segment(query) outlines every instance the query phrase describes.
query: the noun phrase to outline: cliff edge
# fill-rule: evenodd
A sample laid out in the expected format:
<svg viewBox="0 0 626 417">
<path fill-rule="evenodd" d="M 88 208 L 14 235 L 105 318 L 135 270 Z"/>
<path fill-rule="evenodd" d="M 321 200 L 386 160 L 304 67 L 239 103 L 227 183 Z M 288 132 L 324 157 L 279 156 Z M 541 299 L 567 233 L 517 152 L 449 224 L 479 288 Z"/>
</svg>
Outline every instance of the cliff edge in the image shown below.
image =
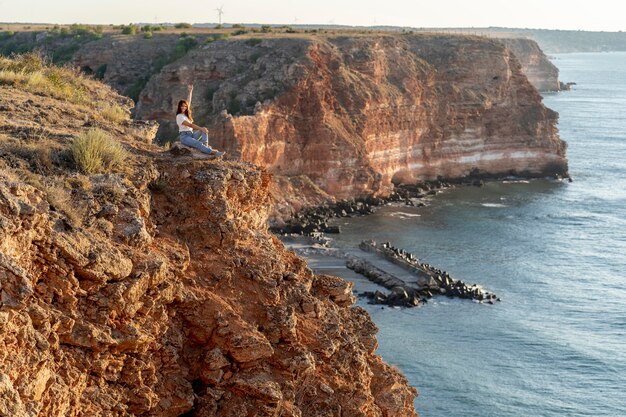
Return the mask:
<svg viewBox="0 0 626 417">
<path fill-rule="evenodd" d="M 136 114 L 141 119 L 169 119 L 173 103 L 183 95 L 187 83 L 194 82 L 199 93 L 194 98 L 197 117 L 211 127 L 211 142 L 241 159 L 264 167 L 277 176 L 279 209 L 288 215 L 289 210 L 324 200 L 387 194 L 398 183 L 415 183 L 440 177 L 452 179 L 475 175 L 498 177 L 509 175 L 536 177 L 567 174 L 566 145 L 560 140 L 556 126 L 558 115 L 543 105 L 541 96 L 524 74 L 516 56 L 501 42 L 478 37 L 431 35 L 362 35 L 358 36 L 269 38 L 255 40 L 222 40 L 198 47 L 179 60 L 165 67 L 148 82 L 137 103 Z"/>
<path fill-rule="evenodd" d="M 0 110 L 0 415 L 21 416 L 328 416 L 416 416 L 412 403 L 416 393 L 398 371 L 384 363 L 376 354 L 376 328 L 363 308 L 354 307 L 350 284 L 336 277 L 313 274 L 304 261 L 285 249 L 267 230 L 272 175 L 266 170 L 247 163 L 200 161 L 164 153 L 150 143 L 157 127 L 129 120 L 130 102 L 100 83 L 44 67 L 3 60 Z M 99 173 L 86 174 L 79 170 L 73 152 L 75 137 L 95 129 L 122 145 L 127 155 L 123 163 Z"/>
<path fill-rule="evenodd" d="M 538 90 L 558 90 L 558 69 L 551 64 L 534 41 L 525 39 L 492 39 L 465 35 L 338 32 L 328 33 L 297 31 L 254 33 L 247 31 L 197 29 L 188 33 L 159 33 L 149 37 L 107 33 L 99 39 L 79 44 L 72 56 L 72 63 L 136 100 L 135 117 L 145 120 L 158 120 L 161 126 L 157 135 L 161 143 L 176 140 L 177 130 L 172 116 L 177 101 L 186 96 L 187 83 L 195 84 L 193 106 L 197 123 L 210 127 L 212 143 L 237 158 L 265 167 L 276 178 L 271 192 L 276 200 L 272 221 L 289 218 L 301 208 L 348 198 L 388 194 L 397 184 L 422 182 L 440 177 L 452 180 L 468 176 L 497 178 L 512 175 L 528 177 L 567 176 L 566 144 L 559 138 L 556 126 L 558 115 L 544 106 Z M 54 53 L 65 48 L 31 42 L 26 45 L 50 48 Z M 33 39 L 48 39 L 49 33 L 42 32 Z M 13 36 L 0 44 L 18 41 Z"/>
</svg>

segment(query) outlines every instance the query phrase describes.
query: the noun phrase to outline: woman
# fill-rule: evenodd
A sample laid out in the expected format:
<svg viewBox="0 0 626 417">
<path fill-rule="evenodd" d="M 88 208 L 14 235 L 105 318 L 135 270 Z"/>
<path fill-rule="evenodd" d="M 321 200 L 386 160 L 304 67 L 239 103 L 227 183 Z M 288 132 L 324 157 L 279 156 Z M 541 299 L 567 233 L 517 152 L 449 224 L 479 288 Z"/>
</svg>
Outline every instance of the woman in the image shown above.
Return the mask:
<svg viewBox="0 0 626 417">
<path fill-rule="evenodd" d="M 177 107 L 176 116 L 176 120 L 179 130 L 179 137 L 182 144 L 199 150 L 204 153 L 218 158 L 226 153 L 211 149 L 208 145 L 208 129 L 204 127 L 198 126 L 193 123 L 192 113 L 190 106 L 192 95 L 193 85 L 189 85 L 189 92 L 187 100 L 180 100 Z"/>
</svg>

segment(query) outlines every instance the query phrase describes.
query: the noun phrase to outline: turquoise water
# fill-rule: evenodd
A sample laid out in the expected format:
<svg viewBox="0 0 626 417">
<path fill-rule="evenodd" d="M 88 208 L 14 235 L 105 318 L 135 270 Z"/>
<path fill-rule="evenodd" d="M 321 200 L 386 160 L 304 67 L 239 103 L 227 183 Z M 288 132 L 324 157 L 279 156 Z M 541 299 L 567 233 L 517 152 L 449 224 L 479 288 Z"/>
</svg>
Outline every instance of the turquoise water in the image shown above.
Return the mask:
<svg viewBox="0 0 626 417">
<path fill-rule="evenodd" d="M 502 298 L 502 302 L 492 306 L 441 297 L 418 309 L 393 309 L 359 303 L 368 309 L 379 328 L 379 352 L 387 361 L 399 367 L 421 394 L 414 404 L 422 417 L 479 416 L 626 416 L 626 53 L 557 54 L 554 61 L 561 71 L 561 80 L 578 82 L 573 91 L 544 96 L 544 104 L 560 113 L 559 134 L 569 143 L 568 154 L 573 183 L 544 181 L 491 183 L 483 188 L 463 188 L 442 192 L 427 209 L 385 207 L 372 216 L 339 220 L 343 233 L 336 238 L 335 246 L 352 247 L 365 237 L 394 243 L 468 283 L 479 283 Z M 357 280 L 357 290 L 369 286 Z"/>
</svg>

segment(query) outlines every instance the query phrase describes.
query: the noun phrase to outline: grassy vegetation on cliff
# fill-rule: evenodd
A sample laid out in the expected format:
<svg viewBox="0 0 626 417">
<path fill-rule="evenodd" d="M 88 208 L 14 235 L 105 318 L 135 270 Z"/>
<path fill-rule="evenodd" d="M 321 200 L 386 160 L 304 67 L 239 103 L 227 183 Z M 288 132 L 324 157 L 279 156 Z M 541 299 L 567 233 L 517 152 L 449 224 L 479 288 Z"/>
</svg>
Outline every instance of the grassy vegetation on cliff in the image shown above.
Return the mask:
<svg viewBox="0 0 626 417">
<path fill-rule="evenodd" d="M 52 96 L 56 98 L 66 99 L 74 103 L 86 103 L 84 79 L 73 69 L 52 66 L 47 63 L 42 56 L 35 53 L 26 53 L 28 54 L 18 55 L 13 58 L 8 58 L 0 57 L 0 84 L 5 84 L 16 86 L 35 93 Z"/>
<path fill-rule="evenodd" d="M 129 109 L 123 107 L 125 100 L 113 92 L 108 86 L 83 76 L 71 69 L 53 66 L 37 54 L 30 53 L 7 58 L 0 57 L 0 88 L 0 98 L 6 111 L 0 119 L 0 163 L 4 158 L 12 167 L 22 167 L 28 170 L 28 175 L 40 175 L 47 178 L 78 171 L 89 174 L 111 172 L 121 167 L 127 157 L 126 151 L 114 137 L 127 129 L 121 123 L 129 120 Z M 32 180 L 36 186 L 43 181 Z"/>
<path fill-rule="evenodd" d="M 118 105 L 112 104 L 114 105 L 107 105 L 103 107 L 100 113 L 103 118 L 114 123 L 118 123 L 128 119 L 129 117 L 128 112 L 126 111 Z"/>
<path fill-rule="evenodd" d="M 50 206 L 50 210 L 62 215 L 66 223 L 74 227 L 83 227 L 93 220 L 90 194 L 95 193 L 95 184 L 106 182 L 124 181 L 145 168 L 146 160 L 141 161 L 131 150 L 135 148 L 152 149 L 146 142 L 146 137 L 153 137 L 143 124 L 135 126 L 129 119 L 130 101 L 116 93 L 108 86 L 65 68 L 55 67 L 36 54 L 26 54 L 7 58 L 0 58 L 0 164 L 0 179 L 23 182 L 37 189 Z"/>
<path fill-rule="evenodd" d="M 102 130 L 97 128 L 93 128 L 85 132 L 80 133 L 73 141 L 70 150 L 75 162 L 82 172 L 89 174 L 109 172 L 116 168 L 120 167 L 127 157 L 127 153 L 121 145 Z"/>
</svg>

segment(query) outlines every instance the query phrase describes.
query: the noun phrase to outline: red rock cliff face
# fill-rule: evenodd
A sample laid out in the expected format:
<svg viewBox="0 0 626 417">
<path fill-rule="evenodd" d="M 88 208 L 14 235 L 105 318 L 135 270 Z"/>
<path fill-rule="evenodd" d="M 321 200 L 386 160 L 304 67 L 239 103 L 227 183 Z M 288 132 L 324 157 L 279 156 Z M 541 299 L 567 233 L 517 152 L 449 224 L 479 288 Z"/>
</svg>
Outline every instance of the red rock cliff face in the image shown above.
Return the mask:
<svg viewBox="0 0 626 417">
<path fill-rule="evenodd" d="M 195 50 L 182 60 L 166 68 L 149 83 L 138 104 L 138 117 L 151 118 L 163 114 L 162 103 L 175 102 L 172 92 L 190 80 L 215 88 L 212 95 L 196 101 L 196 109 L 212 127 L 212 143 L 244 160 L 263 166 L 289 183 L 294 178 L 308 178 L 319 190 L 317 196 L 326 195 L 332 198 L 344 198 L 371 193 L 385 193 L 397 182 L 416 182 L 438 177 L 459 178 L 474 172 L 495 176 L 513 173 L 532 176 L 566 173 L 565 144 L 559 139 L 556 127 L 557 114 L 543 106 L 540 95 L 523 74 L 518 59 L 501 43 L 481 38 L 419 35 L 415 36 L 376 36 L 267 40 L 253 47 L 240 42 L 222 42 Z M 246 58 L 262 53 L 252 65 Z M 231 108 L 231 113 L 217 114 L 222 108 Z M 263 100 L 262 89 L 272 92 Z"/>
<path fill-rule="evenodd" d="M 502 38 L 498 40 L 504 43 L 506 47 L 510 49 L 520 62 L 522 66 L 522 70 L 532 84 L 540 91 L 559 91 L 561 88 L 559 80 L 559 69 L 548 59 L 539 46 L 534 40 L 518 38 L 512 38 L 510 39 Z"/>
<path fill-rule="evenodd" d="M 365 311 L 354 307 L 350 284 L 336 277 L 313 274 L 304 262 L 267 231 L 271 174 L 247 163 L 199 161 L 163 153 L 145 141 L 146 130 L 128 121 L 120 125 L 99 117 L 99 105 L 126 105 L 123 99 L 101 86 L 85 91 L 88 104 L 74 104 L 4 86 L 0 90 L 0 274 L 0 416 L 200 416 L 416 416 L 412 403 L 417 392 L 407 384 L 406 379 L 376 356 L 376 328 Z M 68 168 L 56 155 L 65 155 L 69 138 L 87 129 L 96 122 L 107 134 L 123 142 L 130 155 L 122 172 L 87 176 Z M 49 154 L 27 144 L 44 140 Z"/>
</svg>

